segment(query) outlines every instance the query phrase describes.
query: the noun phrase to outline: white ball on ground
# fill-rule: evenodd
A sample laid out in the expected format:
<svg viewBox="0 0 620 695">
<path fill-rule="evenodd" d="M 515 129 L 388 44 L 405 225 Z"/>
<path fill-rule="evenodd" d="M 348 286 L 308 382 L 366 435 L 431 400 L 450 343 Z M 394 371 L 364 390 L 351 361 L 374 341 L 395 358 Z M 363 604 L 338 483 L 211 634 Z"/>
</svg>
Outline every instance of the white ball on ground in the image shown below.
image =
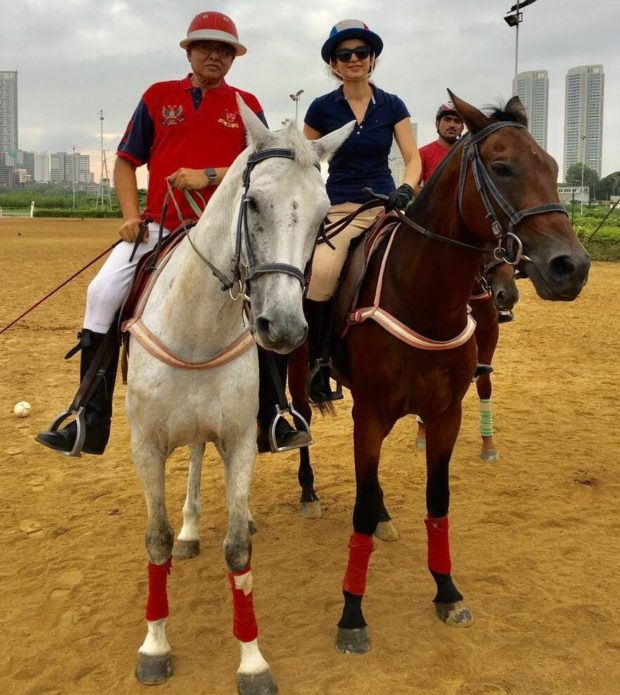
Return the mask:
<svg viewBox="0 0 620 695">
<path fill-rule="evenodd" d="M 13 411 L 16 417 L 23 418 L 28 417 L 31 413 L 31 406 L 28 402 L 24 401 L 19 401 L 21 402 L 16 403 L 14 407 Z"/>
</svg>

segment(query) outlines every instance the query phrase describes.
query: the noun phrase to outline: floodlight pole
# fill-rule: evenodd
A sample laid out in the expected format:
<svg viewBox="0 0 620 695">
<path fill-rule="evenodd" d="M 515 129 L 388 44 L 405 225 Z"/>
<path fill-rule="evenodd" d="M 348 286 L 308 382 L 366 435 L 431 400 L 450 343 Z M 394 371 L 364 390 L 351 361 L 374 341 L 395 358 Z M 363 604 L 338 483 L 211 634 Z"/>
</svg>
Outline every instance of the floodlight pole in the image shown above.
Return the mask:
<svg viewBox="0 0 620 695">
<path fill-rule="evenodd" d="M 295 122 L 297 125 L 298 117 L 298 107 L 300 96 L 304 93 L 304 89 L 300 89 L 294 94 L 289 94 L 289 96 L 295 103 Z"/>
<path fill-rule="evenodd" d="M 518 74 L 518 58 L 519 36 L 519 25 L 522 20 L 522 16 L 520 16 L 519 9 L 519 0 L 517 0 L 516 5 L 516 31 L 515 54 L 515 81 Z"/>
<path fill-rule="evenodd" d="M 523 13 L 521 9 L 536 2 L 536 0 L 517 0 L 516 4 L 511 7 L 508 14 L 504 18 L 509 27 L 515 27 L 516 31 L 515 56 L 515 81 L 518 74 L 519 41 L 519 25 L 523 20 Z"/>
</svg>

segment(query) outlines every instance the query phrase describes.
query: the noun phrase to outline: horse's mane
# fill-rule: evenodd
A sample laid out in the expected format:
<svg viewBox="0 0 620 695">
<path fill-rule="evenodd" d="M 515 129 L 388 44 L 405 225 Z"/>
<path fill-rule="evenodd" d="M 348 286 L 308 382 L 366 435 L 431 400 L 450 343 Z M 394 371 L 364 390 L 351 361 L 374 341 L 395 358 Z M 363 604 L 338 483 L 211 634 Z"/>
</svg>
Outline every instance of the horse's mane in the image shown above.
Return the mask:
<svg viewBox="0 0 620 695">
<path fill-rule="evenodd" d="M 510 110 L 506 110 L 504 106 L 487 105 L 482 110 L 488 117 L 495 121 L 514 122 L 520 122 L 515 112 Z"/>
<path fill-rule="evenodd" d="M 315 166 L 319 164 L 319 157 L 308 140 L 298 128 L 293 121 L 288 121 L 281 130 L 273 132 L 283 141 L 277 146 L 289 147 L 295 151 L 296 159 L 303 166 L 311 165 Z"/>
<path fill-rule="evenodd" d="M 273 138 L 264 145 L 258 147 L 256 151 L 273 147 L 290 148 L 295 152 L 295 159 L 303 166 L 318 166 L 320 159 L 308 140 L 292 121 L 288 121 L 283 128 L 277 131 L 271 131 Z M 222 205 L 231 215 L 235 209 L 235 202 L 241 183 L 241 178 L 249 156 L 255 150 L 250 144 L 237 158 L 231 166 L 222 185 L 218 189 L 212 199 L 218 197 L 218 205 Z"/>
</svg>

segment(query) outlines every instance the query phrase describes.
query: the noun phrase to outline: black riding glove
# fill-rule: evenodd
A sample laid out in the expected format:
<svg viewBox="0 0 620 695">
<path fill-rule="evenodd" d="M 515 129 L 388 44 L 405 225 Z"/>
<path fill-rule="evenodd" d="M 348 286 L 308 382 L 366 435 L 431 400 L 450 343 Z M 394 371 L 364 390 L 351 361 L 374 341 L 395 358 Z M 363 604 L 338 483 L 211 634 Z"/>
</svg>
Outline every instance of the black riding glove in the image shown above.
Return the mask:
<svg viewBox="0 0 620 695">
<path fill-rule="evenodd" d="M 409 185 L 404 183 L 390 194 L 388 199 L 385 204 L 386 211 L 390 211 L 396 208 L 403 210 L 405 210 L 414 197 L 414 193 L 413 188 Z"/>
</svg>

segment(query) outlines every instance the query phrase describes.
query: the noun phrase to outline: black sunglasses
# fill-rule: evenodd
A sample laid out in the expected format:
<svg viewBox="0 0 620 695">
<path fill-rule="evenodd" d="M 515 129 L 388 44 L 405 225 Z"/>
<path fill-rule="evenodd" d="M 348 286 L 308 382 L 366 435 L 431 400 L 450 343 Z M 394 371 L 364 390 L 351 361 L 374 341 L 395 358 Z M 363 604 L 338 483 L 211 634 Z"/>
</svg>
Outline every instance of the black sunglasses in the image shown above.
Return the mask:
<svg viewBox="0 0 620 695">
<path fill-rule="evenodd" d="M 371 48 L 367 46 L 361 46 L 351 49 L 342 49 L 335 52 L 335 58 L 339 61 L 347 63 L 351 61 L 353 54 L 359 60 L 364 60 L 370 56 L 372 52 Z"/>
</svg>

